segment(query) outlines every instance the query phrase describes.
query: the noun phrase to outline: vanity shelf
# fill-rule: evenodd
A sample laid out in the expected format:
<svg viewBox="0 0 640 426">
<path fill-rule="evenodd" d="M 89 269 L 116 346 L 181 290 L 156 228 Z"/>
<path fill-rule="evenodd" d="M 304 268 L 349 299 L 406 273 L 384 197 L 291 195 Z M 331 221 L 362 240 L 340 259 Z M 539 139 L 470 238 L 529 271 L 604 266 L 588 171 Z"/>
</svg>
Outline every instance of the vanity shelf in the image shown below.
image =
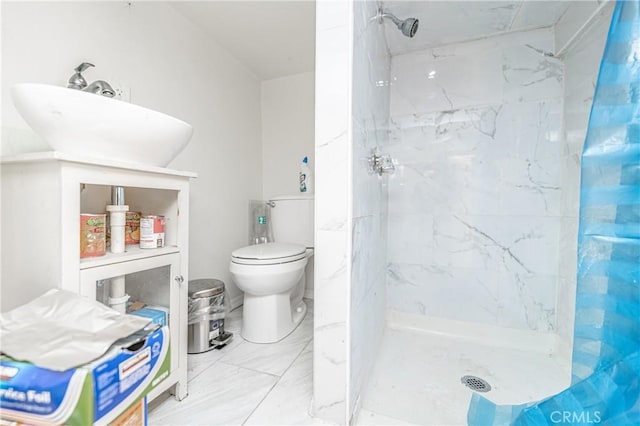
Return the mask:
<svg viewBox="0 0 640 426">
<path fill-rule="evenodd" d="M 187 328 L 189 217 L 189 185 L 194 173 L 108 160 L 102 160 L 52 152 L 28 154 L 1 158 L 2 202 L 2 312 L 30 301 L 53 287 L 101 300 L 96 289 L 111 278 L 125 276 L 126 290 L 137 300 L 169 309 L 171 371 L 169 376 L 150 393 L 149 400 L 172 387 L 177 400 L 187 396 Z M 123 186 L 125 191 L 125 202 L 132 211 L 165 216 L 165 248 L 145 249 L 132 245 L 123 253 L 80 259 L 80 213 L 103 213 L 110 202 L 111 186 Z"/>
<path fill-rule="evenodd" d="M 116 254 L 108 252 L 103 256 L 84 258 L 80 260 L 80 268 L 81 270 L 103 266 L 125 262 L 163 255 L 180 252 L 180 248 L 176 246 L 166 246 L 162 248 L 150 249 L 142 249 L 136 245 L 126 246 L 126 252 Z"/>
</svg>

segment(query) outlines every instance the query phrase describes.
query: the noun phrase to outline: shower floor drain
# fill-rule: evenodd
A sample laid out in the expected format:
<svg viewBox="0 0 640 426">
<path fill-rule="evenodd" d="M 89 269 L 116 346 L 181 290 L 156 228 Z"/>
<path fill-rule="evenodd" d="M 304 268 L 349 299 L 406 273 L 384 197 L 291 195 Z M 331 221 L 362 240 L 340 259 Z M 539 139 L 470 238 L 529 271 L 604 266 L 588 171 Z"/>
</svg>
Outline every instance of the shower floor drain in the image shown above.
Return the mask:
<svg viewBox="0 0 640 426">
<path fill-rule="evenodd" d="M 478 392 L 487 392 L 491 390 L 490 384 L 484 380 L 476 376 L 467 375 L 462 377 L 461 380 L 462 383 L 471 389 Z"/>
</svg>

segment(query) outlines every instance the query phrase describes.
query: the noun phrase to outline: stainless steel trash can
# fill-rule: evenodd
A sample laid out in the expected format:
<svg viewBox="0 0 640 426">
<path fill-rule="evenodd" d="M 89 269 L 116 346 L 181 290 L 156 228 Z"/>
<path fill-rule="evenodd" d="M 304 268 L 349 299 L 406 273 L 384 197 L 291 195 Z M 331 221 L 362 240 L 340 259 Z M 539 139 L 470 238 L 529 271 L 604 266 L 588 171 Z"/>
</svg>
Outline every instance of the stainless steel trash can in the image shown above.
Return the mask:
<svg viewBox="0 0 640 426">
<path fill-rule="evenodd" d="M 188 290 L 188 353 L 194 354 L 208 351 L 219 346 L 223 346 L 231 339 L 232 335 L 224 331 L 224 321 L 226 309 L 225 300 L 225 285 L 221 280 L 213 279 L 199 279 L 189 281 Z"/>
</svg>

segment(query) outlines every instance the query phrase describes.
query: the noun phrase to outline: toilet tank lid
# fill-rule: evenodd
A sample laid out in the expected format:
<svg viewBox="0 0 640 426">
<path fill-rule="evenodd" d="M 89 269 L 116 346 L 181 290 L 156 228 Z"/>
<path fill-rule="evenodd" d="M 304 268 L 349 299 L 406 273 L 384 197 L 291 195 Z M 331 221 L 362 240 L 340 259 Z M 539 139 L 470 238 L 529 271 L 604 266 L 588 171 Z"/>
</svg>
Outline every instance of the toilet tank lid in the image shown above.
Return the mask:
<svg viewBox="0 0 640 426">
<path fill-rule="evenodd" d="M 273 197 L 270 198 L 269 201 L 273 201 L 292 200 L 313 200 L 315 195 L 311 194 L 307 194 L 299 193 L 301 194 L 285 195 Z"/>
<path fill-rule="evenodd" d="M 271 243 L 253 245 L 234 250 L 232 253 L 232 257 L 246 259 L 256 259 L 260 260 L 284 258 L 306 253 L 306 247 L 300 244 L 284 243 L 279 243 L 275 242 Z"/>
</svg>

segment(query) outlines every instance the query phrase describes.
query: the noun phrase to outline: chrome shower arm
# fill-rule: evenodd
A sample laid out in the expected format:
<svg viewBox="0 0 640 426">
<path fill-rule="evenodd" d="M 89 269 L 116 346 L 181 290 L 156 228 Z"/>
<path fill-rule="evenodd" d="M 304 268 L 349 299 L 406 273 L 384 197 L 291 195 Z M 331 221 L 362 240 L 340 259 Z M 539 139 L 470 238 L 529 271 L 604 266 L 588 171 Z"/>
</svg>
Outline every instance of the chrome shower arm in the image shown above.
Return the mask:
<svg viewBox="0 0 640 426">
<path fill-rule="evenodd" d="M 377 18 L 379 23 L 383 23 L 383 19 L 385 18 L 389 18 L 399 29 L 401 29 L 402 21 L 394 15 L 390 13 L 386 12 L 381 8 L 378 9 L 378 14 Z"/>
</svg>

